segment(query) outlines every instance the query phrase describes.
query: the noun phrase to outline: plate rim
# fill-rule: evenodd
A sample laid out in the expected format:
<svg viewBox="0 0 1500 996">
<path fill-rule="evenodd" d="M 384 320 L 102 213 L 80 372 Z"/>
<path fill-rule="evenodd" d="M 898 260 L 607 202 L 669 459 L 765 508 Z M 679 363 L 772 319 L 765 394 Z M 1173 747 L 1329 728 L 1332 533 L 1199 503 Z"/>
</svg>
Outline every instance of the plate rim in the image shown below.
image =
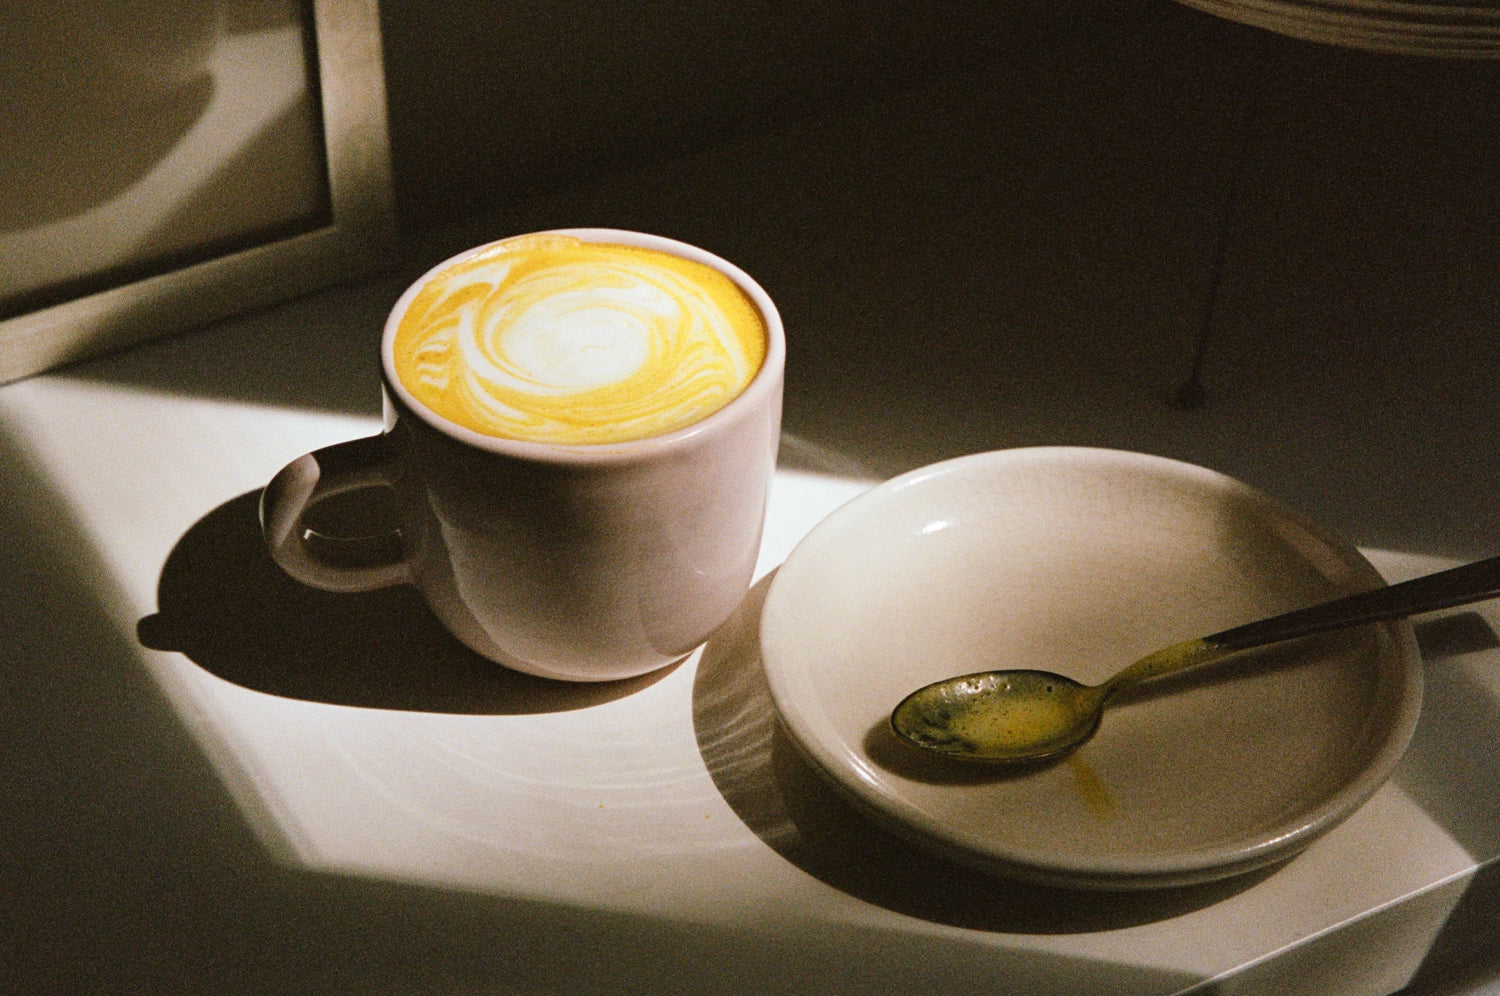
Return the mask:
<svg viewBox="0 0 1500 996">
<path fill-rule="evenodd" d="M 773 651 L 780 603 L 787 599 L 800 565 L 848 523 L 893 492 L 921 485 L 938 477 L 1024 461 L 1056 464 L 1067 461 L 1132 466 L 1172 474 L 1249 499 L 1258 510 L 1273 513 L 1307 532 L 1356 572 L 1355 583 L 1385 584 L 1385 580 L 1358 548 L 1279 498 L 1219 471 L 1173 458 L 1125 450 L 1078 446 L 1029 446 L 979 452 L 947 459 L 903 473 L 857 495 L 826 516 L 798 542 L 771 578 L 760 621 L 760 655 L 775 710 L 798 753 L 857 810 L 894 833 L 965 864 L 1008 877 L 1044 885 L 1119 890 L 1190 885 L 1246 873 L 1289 859 L 1347 818 L 1384 785 L 1408 747 L 1420 716 L 1423 685 L 1422 661 L 1410 622 L 1401 620 L 1377 624 L 1390 640 L 1395 701 L 1392 715 L 1368 761 L 1318 803 L 1259 838 L 1251 834 L 1233 843 L 1165 854 L 1119 856 L 1101 860 L 1050 860 L 1030 849 L 1012 849 L 977 843 L 922 820 L 911 805 L 883 790 L 867 772 L 871 763 L 841 738 L 817 736 Z"/>
</svg>

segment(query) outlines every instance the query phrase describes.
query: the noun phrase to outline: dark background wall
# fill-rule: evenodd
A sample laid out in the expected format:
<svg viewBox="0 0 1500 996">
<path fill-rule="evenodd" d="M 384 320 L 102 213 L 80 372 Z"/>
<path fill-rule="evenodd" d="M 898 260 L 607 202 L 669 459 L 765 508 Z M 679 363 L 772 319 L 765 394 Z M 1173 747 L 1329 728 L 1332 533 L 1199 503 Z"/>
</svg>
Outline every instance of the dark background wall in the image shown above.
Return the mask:
<svg viewBox="0 0 1500 996">
<path fill-rule="evenodd" d="M 567 180 L 690 149 L 797 118 L 828 113 L 1005 57 L 1011 50 L 1081 24 L 1089 32 L 1146 22 L 1161 14 L 1149 4 L 972 0 L 821 0 L 815 4 L 786 0 L 607 0 L 597 3 L 549 3 L 532 0 L 385 0 L 381 9 L 386 49 L 388 98 L 399 198 L 404 217 L 414 224 L 439 220 Z"/>
<path fill-rule="evenodd" d="M 770 291 L 788 327 L 787 438 L 850 457 L 881 476 L 961 453 L 1018 445 L 1072 443 L 1161 452 L 1229 472 L 1311 509 L 1361 543 L 1401 540 L 1443 551 L 1492 546 L 1500 528 L 1495 440 L 1500 428 L 1500 63 L 1387 55 L 1304 42 L 1225 21 L 1168 0 L 897 0 L 893 3 L 673 0 L 592 4 L 463 0 L 383 0 L 393 162 L 409 264 L 425 266 L 469 245 L 518 232 L 570 225 L 624 226 L 688 240 L 739 263 Z M 1207 407 L 1193 414 L 1168 405 L 1207 329 Z"/>
</svg>

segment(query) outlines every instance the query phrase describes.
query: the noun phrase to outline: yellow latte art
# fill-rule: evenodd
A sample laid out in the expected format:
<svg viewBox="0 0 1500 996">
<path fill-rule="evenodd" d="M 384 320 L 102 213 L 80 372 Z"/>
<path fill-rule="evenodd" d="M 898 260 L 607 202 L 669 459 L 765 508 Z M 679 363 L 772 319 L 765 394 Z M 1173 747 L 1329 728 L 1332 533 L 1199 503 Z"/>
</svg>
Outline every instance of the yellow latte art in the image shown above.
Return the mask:
<svg viewBox="0 0 1500 996">
<path fill-rule="evenodd" d="M 488 435 L 561 444 L 609 443 L 645 438 L 691 425 L 727 404 L 751 382 L 765 358 L 766 332 L 760 313 L 740 287 L 713 267 L 658 250 L 544 234 L 516 238 L 493 244 L 428 277 L 399 320 L 394 339 L 394 369 L 403 386 L 425 406 L 453 422 Z"/>
</svg>

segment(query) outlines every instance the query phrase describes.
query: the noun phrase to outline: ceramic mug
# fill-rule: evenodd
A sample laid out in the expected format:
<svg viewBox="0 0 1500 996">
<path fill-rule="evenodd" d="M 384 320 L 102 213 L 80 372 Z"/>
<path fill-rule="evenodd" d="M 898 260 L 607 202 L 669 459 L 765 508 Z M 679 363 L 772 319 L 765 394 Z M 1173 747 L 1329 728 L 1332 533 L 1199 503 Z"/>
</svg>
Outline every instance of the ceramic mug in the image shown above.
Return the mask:
<svg viewBox="0 0 1500 996">
<path fill-rule="evenodd" d="M 655 249 L 709 265 L 732 280 L 760 313 L 766 336 L 764 360 L 748 386 L 721 408 L 683 429 L 623 442 L 569 445 L 512 439 L 476 432 L 438 414 L 417 400 L 396 374 L 393 345 L 402 316 L 424 284 L 445 268 L 479 251 L 464 252 L 429 271 L 400 297 L 386 323 L 381 347 L 384 429 L 380 434 L 323 448 L 292 461 L 265 487 L 261 509 L 263 531 L 272 556 L 290 575 L 316 588 L 349 592 L 413 583 L 445 626 L 473 650 L 512 669 L 551 678 L 584 681 L 622 679 L 654 670 L 688 655 L 734 612 L 753 578 L 779 437 L 785 346 L 781 319 L 766 292 L 739 268 L 703 250 L 662 237 L 605 229 L 573 229 L 548 234 Z M 306 524 L 311 509 L 332 496 L 367 487 L 390 488 L 399 514 L 400 532 L 348 542 L 329 541 Z"/>
</svg>

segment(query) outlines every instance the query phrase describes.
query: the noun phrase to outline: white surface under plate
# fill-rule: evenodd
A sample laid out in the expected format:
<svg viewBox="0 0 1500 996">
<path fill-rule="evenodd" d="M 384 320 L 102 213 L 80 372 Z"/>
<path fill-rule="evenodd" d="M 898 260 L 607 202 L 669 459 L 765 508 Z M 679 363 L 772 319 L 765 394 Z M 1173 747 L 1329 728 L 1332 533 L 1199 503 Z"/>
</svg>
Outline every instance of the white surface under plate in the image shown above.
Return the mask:
<svg viewBox="0 0 1500 996">
<path fill-rule="evenodd" d="M 1287 859 L 1353 812 L 1390 775 L 1415 729 L 1421 696 L 1420 658 L 1406 622 L 1366 626 L 1240 656 L 1232 663 L 1157 681 L 1112 704 L 1097 735 L 1065 761 L 1018 768 L 965 765 L 923 755 L 898 741 L 886 725 L 889 711 L 908 691 L 939 678 L 997 667 L 1037 667 L 1093 683 L 1160 646 L 1379 584 L 1381 578 L 1361 555 L 1280 503 L 1223 475 L 1176 461 L 1115 451 L 1060 447 L 1002 451 L 950 460 L 885 483 L 836 512 L 794 550 L 771 585 L 762 620 L 762 647 L 772 695 L 791 735 L 811 760 L 861 807 L 890 826 L 955 857 L 1002 873 L 1048 884 L 1109 888 L 1174 886 L 1226 877 Z"/>
<path fill-rule="evenodd" d="M 1500 626 L 1493 605 L 1418 625 L 1429 663 L 1422 723 L 1397 772 L 1363 807 L 1292 860 L 1261 872 L 1185 889 L 1079 895 L 983 875 L 903 842 L 849 808 L 801 758 L 775 717 L 756 636 L 767 579 L 705 650 L 668 673 L 615 690 L 563 687 L 498 671 L 453 647 L 414 599 L 379 594 L 351 601 L 298 587 L 267 561 L 254 513 L 260 487 L 287 460 L 308 449 L 379 430 L 374 404 L 356 415 L 319 401 L 334 391 L 283 376 L 313 327 L 338 331 L 337 356 L 357 356 L 398 288 L 372 288 L 304 300 L 226 329 L 0 388 L 0 493 L 17 496 L 0 517 L 0 590 L 10 608 L 0 639 L 11 694 L 0 716 L 11 744 L 5 838 L 16 856 L 3 892 L 9 917 L 0 974 L 34 991 L 274 992 L 292 986 L 339 992 L 677 993 L 886 993 L 910 990 L 915 970 L 933 993 L 1381 995 L 1459 956 L 1488 969 L 1500 768 L 1492 752 L 1471 749 L 1500 735 L 1500 657 L 1491 643 L 1435 638 L 1434 624 L 1473 622 L 1482 636 Z M 860 467 L 784 435 L 759 571 L 769 573 L 826 514 L 866 489 Z M 1391 581 L 1454 565 L 1413 544 L 1365 551 Z M 1228 406 L 1206 415 L 1215 438 L 1241 438 L 1248 427 Z M 339 361 L 350 397 L 370 398 L 374 369 Z"/>
</svg>

